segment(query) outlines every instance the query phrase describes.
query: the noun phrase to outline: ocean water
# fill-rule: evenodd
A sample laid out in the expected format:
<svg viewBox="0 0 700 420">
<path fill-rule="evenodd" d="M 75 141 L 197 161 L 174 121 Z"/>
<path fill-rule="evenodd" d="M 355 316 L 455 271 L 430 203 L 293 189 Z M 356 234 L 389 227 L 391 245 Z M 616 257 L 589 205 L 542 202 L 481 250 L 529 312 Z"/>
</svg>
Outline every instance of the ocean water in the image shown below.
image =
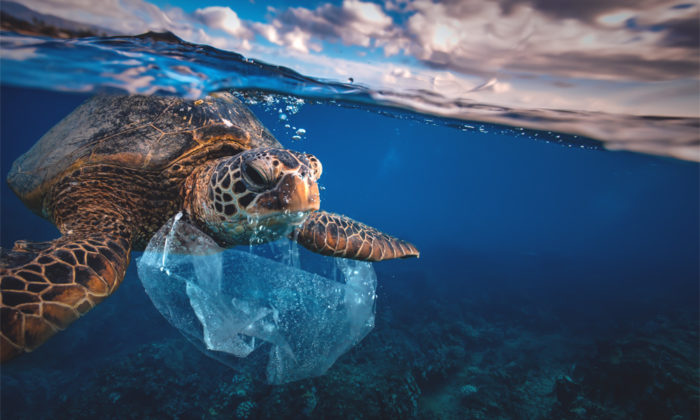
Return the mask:
<svg viewBox="0 0 700 420">
<path fill-rule="evenodd" d="M 147 298 L 133 264 L 118 292 L 35 351 L 1 366 L 2 418 L 322 418 L 524 419 L 599 418 L 693 419 L 698 417 L 698 338 L 700 171 L 696 161 L 628 151 L 608 151 L 600 140 L 557 131 L 522 112 L 519 127 L 420 113 L 378 100 L 368 91 L 349 85 L 310 79 L 292 72 L 169 39 L 117 38 L 66 41 L 4 33 L 5 50 L 23 51 L 17 45 L 32 45 L 41 53 L 30 57 L 11 56 L 3 61 L 0 97 L 1 170 L 5 178 L 12 162 L 58 121 L 98 90 L 194 96 L 229 88 L 247 98 L 250 108 L 285 147 L 315 154 L 325 166 L 320 180 L 322 209 L 346 214 L 417 245 L 421 258 L 374 263 L 378 278 L 376 327 L 360 344 L 339 359 L 326 375 L 277 387 L 259 383 L 204 356 L 163 319 Z M 17 240 L 49 241 L 59 234 L 53 226 L 27 209 L 2 183 L 1 246 L 9 248 Z M 113 83 L 129 65 L 117 62 L 126 50 L 137 64 L 149 62 L 138 89 Z M 218 82 L 208 85 L 170 70 L 184 64 Z M 654 130 L 665 129 L 655 120 Z M 581 115 L 588 125 L 596 121 Z"/>
</svg>

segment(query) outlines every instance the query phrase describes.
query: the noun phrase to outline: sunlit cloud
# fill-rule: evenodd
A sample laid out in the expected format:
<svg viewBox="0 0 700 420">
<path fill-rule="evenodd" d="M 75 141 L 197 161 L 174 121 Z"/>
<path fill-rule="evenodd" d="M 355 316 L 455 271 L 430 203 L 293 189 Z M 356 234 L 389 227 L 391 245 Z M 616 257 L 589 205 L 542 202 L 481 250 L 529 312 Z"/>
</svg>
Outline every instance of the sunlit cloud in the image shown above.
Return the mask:
<svg viewBox="0 0 700 420">
<path fill-rule="evenodd" d="M 381 4 L 357 0 L 316 3 L 310 7 L 269 8 L 265 19 L 249 21 L 233 3 L 230 7 L 205 4 L 190 14 L 177 7 L 160 8 L 144 0 L 23 0 L 23 4 L 37 11 L 108 28 L 119 33 L 134 34 L 152 30 L 169 30 L 185 40 L 241 52 L 250 56 L 293 68 L 307 75 L 345 81 L 350 79 L 378 90 L 430 91 L 448 98 L 510 106 L 698 116 L 700 108 L 693 96 L 700 94 L 698 84 L 700 17 L 697 4 L 663 0 L 592 0 L 585 2 L 564 2 L 553 0 L 391 0 Z M 636 98 L 657 98 L 643 103 L 635 102 Z"/>
<path fill-rule="evenodd" d="M 271 9 L 273 19 L 268 23 L 255 22 L 252 27 L 262 36 L 270 42 L 306 52 L 311 51 L 320 52 L 323 48 L 320 42 L 311 43 L 310 40 L 325 41 L 339 41 L 346 45 L 352 45 L 364 47 L 371 47 L 385 44 L 387 39 L 393 39 L 400 31 L 393 26 L 393 21 L 377 4 L 352 0 L 346 0 L 340 5 L 324 4 L 313 10 L 299 7 L 282 10 Z M 399 52 L 390 47 L 393 53 Z"/>
<path fill-rule="evenodd" d="M 657 81 L 697 76 L 697 8 L 677 9 L 673 2 L 661 1 L 645 10 L 622 9 L 609 2 L 605 4 L 594 2 L 586 13 L 581 5 L 573 7 L 580 12 L 579 20 L 563 13 L 561 3 L 555 7 L 547 2 L 489 2 L 470 0 L 434 3 L 428 0 L 415 0 L 388 4 L 387 9 L 403 11 L 408 18 L 403 26 L 397 25 L 378 5 L 347 0 L 340 5 L 325 4 L 314 9 L 296 8 L 273 12 L 273 37 L 265 30 L 260 31 L 272 42 L 293 47 L 290 42 L 282 40 L 282 34 L 293 33 L 306 40 L 316 39 L 341 42 L 347 45 L 382 48 L 387 56 L 403 53 L 430 67 L 450 70 L 460 74 L 483 76 L 487 80 L 510 73 L 523 73 L 570 78 Z M 630 2 L 620 2 L 632 6 Z"/>
<path fill-rule="evenodd" d="M 103 0 L 99 1 L 81 0 L 22 0 L 18 2 L 36 11 L 60 17 L 64 19 L 87 23 L 107 28 L 118 33 L 128 34 L 139 33 L 150 30 L 161 30 L 182 28 L 179 21 L 171 19 L 167 13 L 151 3 L 141 0 Z"/>
<path fill-rule="evenodd" d="M 598 22 L 606 25 L 615 26 L 619 25 L 631 19 L 636 15 L 634 11 L 626 10 L 616 11 L 612 13 L 600 15 L 597 19 Z"/>
<path fill-rule="evenodd" d="M 253 34 L 244 24 L 238 16 L 235 11 L 228 7 L 213 6 L 195 10 L 194 16 L 207 26 L 214 29 L 219 29 L 235 37 L 247 39 L 252 38 Z"/>
<path fill-rule="evenodd" d="M 312 9 L 295 8 L 276 12 L 273 18 L 283 23 L 278 30 L 303 30 L 313 34 L 312 38 L 383 49 L 386 56 L 400 55 L 418 60 L 424 67 L 409 79 L 420 89 L 424 82 L 417 74 L 435 72 L 431 88 L 450 97 L 480 98 L 493 103 L 540 107 L 566 106 L 576 109 L 647 112 L 665 114 L 698 115 L 698 105 L 684 101 L 671 105 L 672 98 L 666 95 L 667 104 L 635 104 L 618 102 L 608 90 L 616 88 L 610 82 L 625 84 L 632 82 L 650 82 L 634 86 L 637 92 L 659 90 L 659 83 L 674 82 L 698 94 L 697 83 L 687 83 L 698 78 L 698 7 L 691 4 L 677 8 L 677 2 L 662 1 L 602 1 L 566 3 L 547 1 L 496 1 L 466 0 L 435 2 L 427 0 L 406 0 L 386 3 L 385 11 L 399 12 L 407 17 L 401 25 L 392 21 L 388 14 L 377 10 L 374 25 L 357 25 L 361 15 L 351 13 L 350 1 L 338 6 L 328 4 Z M 409 78 L 397 77 L 393 69 L 385 67 L 379 82 L 394 87 L 408 85 Z M 555 90 L 542 90 L 548 82 L 553 87 L 567 86 L 567 98 Z M 481 89 L 474 86 L 474 77 L 480 78 Z M 529 83 L 521 78 L 528 75 Z"/>
<path fill-rule="evenodd" d="M 271 24 L 253 23 L 252 28 L 260 35 L 268 41 L 279 46 L 287 47 L 299 52 L 308 53 L 311 51 L 319 52 L 323 49 L 320 44 L 315 42 L 311 42 L 312 34 L 302 30 L 300 28 L 282 29 L 279 21 L 275 21 Z"/>
<path fill-rule="evenodd" d="M 369 48 L 373 40 L 387 37 L 387 31 L 392 27 L 393 21 L 377 4 L 363 2 L 355 0 L 346 0 L 339 6 L 328 3 L 313 10 L 302 8 L 291 8 L 277 12 L 273 21 L 282 31 L 289 31 L 300 30 L 326 40 L 340 40 L 347 45 L 357 45 Z"/>
<path fill-rule="evenodd" d="M 692 76 L 696 71 L 697 57 L 667 46 L 663 42 L 665 31 L 630 28 L 621 21 L 616 25 L 602 25 L 572 18 L 562 20 L 541 12 L 525 2 L 521 5 L 512 5 L 506 15 L 498 2 L 468 1 L 437 3 L 425 0 L 417 0 L 406 4 L 405 9 L 413 13 L 405 27 L 409 38 L 417 40 L 411 46 L 411 54 L 428 65 L 455 70 L 462 73 L 492 75 L 502 72 L 519 72 L 577 78 L 635 80 L 662 80 Z"/>
</svg>

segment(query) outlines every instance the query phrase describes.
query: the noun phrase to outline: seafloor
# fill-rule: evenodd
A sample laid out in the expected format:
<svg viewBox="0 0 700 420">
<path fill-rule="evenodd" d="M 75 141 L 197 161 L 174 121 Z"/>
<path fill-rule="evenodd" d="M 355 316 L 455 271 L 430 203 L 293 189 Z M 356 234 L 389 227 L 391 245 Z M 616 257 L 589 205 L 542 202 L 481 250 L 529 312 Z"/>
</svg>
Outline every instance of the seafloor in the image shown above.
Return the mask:
<svg viewBox="0 0 700 420">
<path fill-rule="evenodd" d="M 522 292 L 501 293 L 496 289 L 468 298 L 455 298 L 455 292 L 435 286 L 438 279 L 412 274 L 411 287 L 405 287 L 407 274 L 397 276 L 379 271 L 380 284 L 376 328 L 355 348 L 340 358 L 325 376 L 280 386 L 264 385 L 219 364 L 199 352 L 164 321 L 152 307 L 135 278 L 128 278 L 118 294 L 43 348 L 3 368 L 2 417 L 7 419 L 24 418 L 118 419 L 129 418 L 271 418 L 369 419 L 378 418 L 467 419 L 698 419 L 698 314 L 676 310 L 655 310 L 659 302 L 650 297 L 649 308 L 638 307 L 636 314 L 609 315 L 616 312 L 599 310 L 573 317 L 571 311 L 544 304 L 541 297 Z"/>
</svg>

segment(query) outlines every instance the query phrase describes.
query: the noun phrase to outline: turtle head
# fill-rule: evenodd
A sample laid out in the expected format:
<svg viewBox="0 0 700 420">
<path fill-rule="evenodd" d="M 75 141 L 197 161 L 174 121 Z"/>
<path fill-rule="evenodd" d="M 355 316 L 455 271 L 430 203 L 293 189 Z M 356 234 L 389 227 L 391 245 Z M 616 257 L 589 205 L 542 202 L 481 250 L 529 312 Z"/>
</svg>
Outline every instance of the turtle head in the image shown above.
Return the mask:
<svg viewBox="0 0 700 420">
<path fill-rule="evenodd" d="M 323 170 L 318 159 L 312 155 L 283 149 L 262 148 L 246 151 L 238 155 L 213 161 L 193 174 L 185 187 L 190 190 L 186 200 L 185 207 L 190 216 L 207 229 L 221 245 L 229 245 L 266 242 L 285 236 L 302 223 L 308 214 L 319 209 L 320 201 L 317 181 Z"/>
</svg>

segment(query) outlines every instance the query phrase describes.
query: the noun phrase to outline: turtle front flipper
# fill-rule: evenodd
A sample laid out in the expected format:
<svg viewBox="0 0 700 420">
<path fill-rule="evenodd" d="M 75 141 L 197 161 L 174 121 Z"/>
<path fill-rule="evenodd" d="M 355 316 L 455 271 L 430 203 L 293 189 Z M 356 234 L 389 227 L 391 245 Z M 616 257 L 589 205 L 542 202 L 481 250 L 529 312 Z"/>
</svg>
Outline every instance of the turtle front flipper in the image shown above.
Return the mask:
<svg viewBox="0 0 700 420">
<path fill-rule="evenodd" d="M 103 232 L 87 235 L 66 235 L 53 241 L 35 243 L 18 241 L 12 250 L 0 250 L 0 308 L 1 314 L 0 361 L 4 362 L 18 355 L 35 349 L 57 332 L 62 330 L 107 297 L 120 285 L 129 262 L 130 242 L 117 234 L 113 235 Z"/>
<path fill-rule="evenodd" d="M 418 257 L 420 253 L 413 245 L 405 241 L 395 238 L 376 229 L 342 215 L 321 211 L 310 214 L 303 224 L 289 236 L 311 251 L 325 255 L 368 261 L 379 261 L 398 258 Z"/>
</svg>

